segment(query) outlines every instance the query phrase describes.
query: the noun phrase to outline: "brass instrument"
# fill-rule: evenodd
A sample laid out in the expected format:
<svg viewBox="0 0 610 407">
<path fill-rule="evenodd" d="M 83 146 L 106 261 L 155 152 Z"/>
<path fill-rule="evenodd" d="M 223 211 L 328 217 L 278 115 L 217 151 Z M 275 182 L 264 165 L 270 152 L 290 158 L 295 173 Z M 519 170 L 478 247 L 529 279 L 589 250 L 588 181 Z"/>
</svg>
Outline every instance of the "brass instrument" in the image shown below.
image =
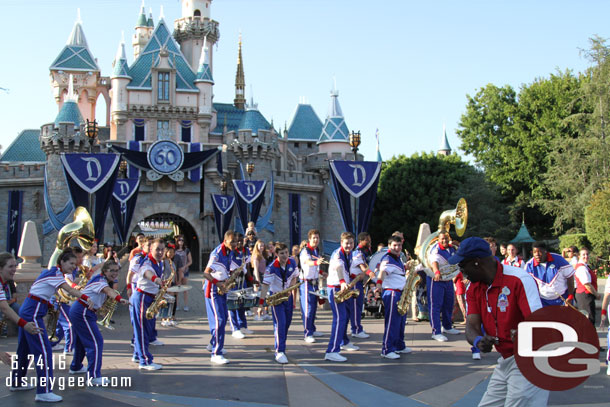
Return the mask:
<svg viewBox="0 0 610 407">
<path fill-rule="evenodd" d="M 116 295 L 113 297 L 108 296 L 106 300 L 98 310 L 97 313 L 98 319 L 97 324 L 101 326 L 110 330 L 115 330 L 110 324 L 110 320 L 118 305 L 118 302 L 114 298 L 115 296 L 121 294 L 116 290 L 112 290 Z"/>
<path fill-rule="evenodd" d="M 417 284 L 420 280 L 420 277 L 415 270 L 415 269 L 419 262 L 416 260 L 411 260 L 406 264 L 408 264 L 409 272 L 405 284 L 403 288 L 402 293 L 397 305 L 397 310 L 400 315 L 405 315 L 411 303 L 411 299 L 414 292 Z"/>
<path fill-rule="evenodd" d="M 94 242 L 94 233 L 93 222 L 87 210 L 83 207 L 76 207 L 74 214 L 73 222 L 65 225 L 58 233 L 55 249 L 49 260 L 48 268 L 50 268 L 57 265 L 57 262 L 64 249 L 69 246 L 70 242 L 76 238 L 80 246 L 86 251 L 90 250 Z"/>
<path fill-rule="evenodd" d="M 305 282 L 299 282 L 283 290 L 266 297 L 266 305 L 271 306 L 275 306 L 280 304 L 288 300 L 293 290 L 303 284 Z"/>
<path fill-rule="evenodd" d="M 80 264 L 79 269 L 78 283 L 74 288 L 79 291 L 83 289 L 86 285 L 89 279 L 87 276 L 89 267 L 84 266 Z M 70 295 L 63 289 L 59 288 L 56 293 L 56 297 L 58 302 L 67 304 L 78 299 Z"/>
<path fill-rule="evenodd" d="M 47 316 L 46 314 L 45 328 L 47 332 L 48 338 L 50 342 L 56 342 L 60 340 L 56 335 L 57 324 L 60 313 L 59 309 L 57 309 L 53 306 L 49 306 L 48 309 Z"/>
<path fill-rule="evenodd" d="M 8 319 L 6 315 L 5 316 L 4 314 L 2 319 L 0 319 L 0 336 L 2 336 L 4 330 L 8 323 Z"/>
<path fill-rule="evenodd" d="M 228 279 L 224 281 L 224 288 L 218 287 L 217 291 L 218 295 L 223 295 L 227 293 L 229 291 L 235 286 L 237 278 L 240 277 L 242 271 L 246 263 L 247 262 L 243 261 L 241 266 L 231 272 Z"/>
<path fill-rule="evenodd" d="M 341 303 L 349 299 L 358 297 L 360 293 L 359 290 L 355 289 L 354 288 L 355 285 L 359 280 L 354 279 L 348 286 L 346 289 L 338 291 L 334 296 L 334 301 L 337 303 Z"/>
<path fill-rule="evenodd" d="M 170 276 L 165 280 L 163 282 L 154 300 L 148 308 L 146 312 L 146 319 L 153 319 L 157 314 L 161 308 L 164 308 L 168 306 L 166 299 L 164 298 L 168 288 L 173 280 L 175 275 L 175 269 L 171 260 L 170 259 L 169 263 L 171 271 Z"/>
<path fill-rule="evenodd" d="M 434 273 L 428 260 L 431 250 L 438 239 L 439 234 L 449 232 L 451 224 L 455 225 L 455 231 L 458 236 L 462 236 L 466 229 L 468 217 L 468 212 L 466 200 L 464 198 L 460 198 L 454 210 L 446 210 L 440 215 L 439 220 L 438 230 L 428 236 L 420 247 L 416 249 L 419 260 L 425 268 L 424 270 L 429 276 L 434 277 Z M 459 273 L 459 269 L 457 265 L 446 265 L 439 268 L 443 282 L 453 279 Z"/>
</svg>

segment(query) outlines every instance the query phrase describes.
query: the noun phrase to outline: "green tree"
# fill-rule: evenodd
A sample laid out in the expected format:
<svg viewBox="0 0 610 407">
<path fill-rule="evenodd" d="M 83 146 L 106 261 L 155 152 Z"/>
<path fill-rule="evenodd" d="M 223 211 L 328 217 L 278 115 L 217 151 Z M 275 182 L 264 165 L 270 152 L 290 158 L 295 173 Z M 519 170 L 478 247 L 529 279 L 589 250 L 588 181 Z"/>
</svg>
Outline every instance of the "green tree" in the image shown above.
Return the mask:
<svg viewBox="0 0 610 407">
<path fill-rule="evenodd" d="M 464 162 L 455 154 L 447 157 L 423 153 L 408 157 L 401 155 L 386 162 L 380 177 L 379 188 L 371 223 L 370 232 L 374 242 L 386 242 L 393 231 L 399 230 L 405 233 L 405 246 L 411 251 L 416 241 L 419 225 L 424 222 L 428 223 L 433 231 L 437 228 L 440 214 L 445 210 L 455 208 L 459 197 L 465 197 L 469 207 L 469 219 L 465 237 L 471 235 L 485 236 L 492 235 L 503 238 L 507 236 L 508 224 L 506 220 L 507 206 L 504 202 L 497 188 L 491 184 L 479 170 Z"/>
<path fill-rule="evenodd" d="M 593 249 L 597 254 L 605 257 L 610 254 L 610 183 L 602 189 L 593 194 L 590 204 L 585 210 L 585 215 L 586 231 L 588 239 L 592 243 Z"/>
</svg>

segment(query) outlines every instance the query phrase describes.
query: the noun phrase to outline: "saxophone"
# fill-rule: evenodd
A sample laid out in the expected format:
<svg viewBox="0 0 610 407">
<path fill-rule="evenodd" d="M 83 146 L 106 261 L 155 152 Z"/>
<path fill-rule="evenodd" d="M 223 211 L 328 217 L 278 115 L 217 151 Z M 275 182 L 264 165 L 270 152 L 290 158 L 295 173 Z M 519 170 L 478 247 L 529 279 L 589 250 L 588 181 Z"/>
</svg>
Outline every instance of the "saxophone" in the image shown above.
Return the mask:
<svg viewBox="0 0 610 407">
<path fill-rule="evenodd" d="M 110 330 L 115 330 L 110 324 L 110 320 L 118 305 L 117 301 L 112 297 L 108 296 L 106 300 L 98 310 L 97 313 L 98 319 L 97 324 L 101 326 Z M 120 294 L 117 290 L 111 290 L 115 293 L 115 297 Z"/>
<path fill-rule="evenodd" d="M 218 295 L 224 295 L 234 287 L 236 283 L 236 279 L 241 275 L 241 271 L 242 271 L 246 263 L 247 262 L 243 261 L 241 266 L 231 272 L 228 279 L 224 281 L 224 288 L 218 288 L 217 291 Z"/>
<path fill-rule="evenodd" d="M 56 332 L 60 311 L 53 306 L 49 306 L 46 318 L 45 328 L 47 332 L 49 341 L 52 342 L 56 342 L 60 339 L 56 336 Z"/>
<path fill-rule="evenodd" d="M 349 299 L 358 297 L 360 293 L 359 294 L 359 290 L 355 289 L 354 288 L 355 284 L 360 280 L 353 280 L 348 286 L 346 289 L 340 291 L 335 294 L 334 299 L 336 303 L 341 303 Z"/>
<path fill-rule="evenodd" d="M 287 301 L 291 294 L 293 290 L 303 284 L 305 282 L 299 282 L 283 290 L 278 292 L 271 295 L 266 298 L 266 304 L 269 306 L 275 306 Z"/>
<path fill-rule="evenodd" d="M 411 302 L 411 299 L 414 291 L 417 284 L 420 280 L 420 276 L 415 272 L 415 268 L 420 263 L 416 260 L 412 260 L 408 262 L 409 266 L 409 273 L 406 279 L 405 285 L 403 288 L 402 293 L 397 305 L 397 310 L 400 315 L 405 315 Z"/>
<path fill-rule="evenodd" d="M 173 263 L 170 259 L 169 262 L 171 272 L 169 277 L 165 280 L 163 282 L 154 300 L 148 308 L 146 312 L 146 318 L 150 320 L 154 318 L 161 308 L 165 308 L 168 304 L 164 297 L 175 275 L 175 271 Z"/>
</svg>

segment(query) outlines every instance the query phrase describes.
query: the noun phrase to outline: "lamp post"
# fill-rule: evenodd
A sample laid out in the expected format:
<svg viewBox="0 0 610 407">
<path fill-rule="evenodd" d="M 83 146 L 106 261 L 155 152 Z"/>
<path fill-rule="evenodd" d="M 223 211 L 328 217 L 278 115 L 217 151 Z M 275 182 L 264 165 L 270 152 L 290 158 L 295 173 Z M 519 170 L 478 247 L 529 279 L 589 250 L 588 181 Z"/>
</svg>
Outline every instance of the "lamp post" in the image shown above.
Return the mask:
<svg viewBox="0 0 610 407">
<path fill-rule="evenodd" d="M 246 170 L 249 176 L 249 179 L 251 179 L 251 175 L 254 171 L 255 167 L 253 162 L 250 162 L 246 164 Z"/>
<path fill-rule="evenodd" d="M 119 166 L 119 171 L 122 175 L 123 178 L 127 178 L 127 164 L 126 160 L 121 160 Z"/>
<path fill-rule="evenodd" d="M 92 151 L 93 145 L 94 145 L 97 138 L 99 129 L 98 128 L 98 124 L 96 120 L 91 121 L 87 118 L 86 123 L 85 130 L 86 134 L 89 139 L 90 154 Z"/>
<path fill-rule="evenodd" d="M 358 148 L 361 143 L 361 135 L 360 131 L 356 132 L 352 131 L 349 137 L 349 144 L 351 147 L 354 154 L 354 161 L 358 160 L 357 156 Z"/>
<path fill-rule="evenodd" d="M 228 186 L 227 181 L 223 178 L 220 182 L 220 187 L 221 193 L 222 195 L 226 195 Z"/>
</svg>

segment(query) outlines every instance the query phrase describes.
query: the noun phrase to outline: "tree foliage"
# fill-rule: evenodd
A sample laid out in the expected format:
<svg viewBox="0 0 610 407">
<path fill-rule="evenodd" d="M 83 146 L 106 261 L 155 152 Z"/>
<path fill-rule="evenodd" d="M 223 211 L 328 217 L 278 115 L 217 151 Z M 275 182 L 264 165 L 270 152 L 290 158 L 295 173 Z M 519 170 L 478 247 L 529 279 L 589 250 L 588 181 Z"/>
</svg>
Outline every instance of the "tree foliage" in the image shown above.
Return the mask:
<svg viewBox="0 0 610 407">
<path fill-rule="evenodd" d="M 487 236 L 500 234 L 502 238 L 510 234 L 506 219 L 507 207 L 502 198 L 497 187 L 493 186 L 479 170 L 464 162 L 456 154 L 447 157 L 423 153 L 408 157 L 401 155 L 386 162 L 382 170 L 370 230 L 374 242 L 386 242 L 391 233 L 397 230 L 404 232 L 406 249 L 412 250 L 416 241 L 419 225 L 424 222 L 428 223 L 432 231 L 436 230 L 440 214 L 445 210 L 455 208 L 459 197 L 465 197 L 469 207 L 469 219 L 465 237 L 470 235 Z"/>
<path fill-rule="evenodd" d="M 587 236 L 593 247 L 597 255 L 606 256 L 610 255 L 610 182 L 602 189 L 593 194 L 590 204 L 585 210 L 585 219 Z"/>
</svg>

